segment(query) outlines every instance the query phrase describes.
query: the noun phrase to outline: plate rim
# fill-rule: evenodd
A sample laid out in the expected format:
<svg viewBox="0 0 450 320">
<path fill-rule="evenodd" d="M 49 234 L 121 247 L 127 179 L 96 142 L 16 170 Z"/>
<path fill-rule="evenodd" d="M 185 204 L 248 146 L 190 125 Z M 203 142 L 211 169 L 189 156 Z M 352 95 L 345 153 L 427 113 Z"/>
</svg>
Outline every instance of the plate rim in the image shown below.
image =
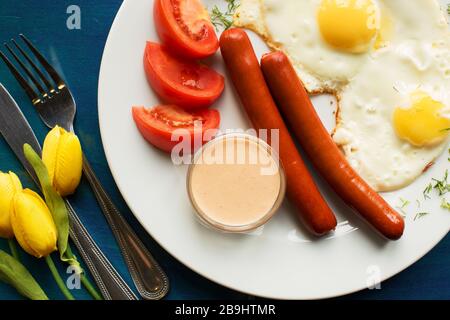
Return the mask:
<svg viewBox="0 0 450 320">
<path fill-rule="evenodd" d="M 160 240 L 156 238 L 142 220 L 142 218 L 132 209 L 132 205 L 125 195 L 120 184 L 118 182 L 117 174 L 111 165 L 108 149 L 104 142 L 104 130 L 101 119 L 101 101 L 100 90 L 105 68 L 104 62 L 110 43 L 111 38 L 113 33 L 116 29 L 118 24 L 117 20 L 124 11 L 125 6 L 133 2 L 130 0 L 123 0 L 121 5 L 115 16 L 110 28 L 104 47 L 101 59 L 98 81 L 97 104 L 98 119 L 100 132 L 101 141 L 109 169 L 120 194 L 135 218 L 150 237 L 167 253 L 177 261 L 188 268 L 192 271 L 210 281 L 231 290 L 244 294 L 262 298 L 266 298 L 280 300 L 321 300 L 341 297 L 365 290 L 368 286 L 364 285 L 360 287 L 352 290 L 340 290 L 343 292 L 328 295 L 312 296 L 306 298 L 290 297 L 292 298 L 281 297 L 277 295 L 262 295 L 255 292 L 247 291 L 219 280 L 214 279 L 200 270 L 198 270 L 190 263 L 184 259 L 173 254 Z M 423 253 L 419 255 L 399 270 L 391 273 L 387 275 L 383 274 L 380 284 L 405 271 L 429 253 L 450 233 L 448 232 L 432 242 Z"/>
</svg>

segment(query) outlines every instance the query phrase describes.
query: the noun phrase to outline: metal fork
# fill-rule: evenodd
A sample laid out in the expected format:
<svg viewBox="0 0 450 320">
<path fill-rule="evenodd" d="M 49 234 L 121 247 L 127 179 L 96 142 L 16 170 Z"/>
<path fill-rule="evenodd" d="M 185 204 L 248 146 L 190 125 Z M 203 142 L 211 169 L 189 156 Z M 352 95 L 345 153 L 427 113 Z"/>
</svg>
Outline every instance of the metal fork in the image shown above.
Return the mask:
<svg viewBox="0 0 450 320">
<path fill-rule="evenodd" d="M 74 132 L 73 123 L 76 112 L 76 106 L 75 101 L 67 85 L 61 77 L 44 57 L 24 35 L 19 35 L 27 47 L 44 69 L 47 75 L 38 66 L 24 49 L 13 39 L 10 41 L 16 50 L 6 43 L 6 48 L 31 81 L 31 84 L 27 81 L 5 55 L 0 50 L 0 55 L 16 79 L 25 91 L 43 121 L 49 128 L 53 128 L 57 125 L 69 131 Z M 120 213 L 100 183 L 86 157 L 83 154 L 83 172 L 89 183 L 118 243 L 133 280 L 141 296 L 145 299 L 153 300 L 162 298 L 167 294 L 169 286 L 167 277 L 150 253 Z M 19 57 L 18 52 L 23 58 Z"/>
</svg>

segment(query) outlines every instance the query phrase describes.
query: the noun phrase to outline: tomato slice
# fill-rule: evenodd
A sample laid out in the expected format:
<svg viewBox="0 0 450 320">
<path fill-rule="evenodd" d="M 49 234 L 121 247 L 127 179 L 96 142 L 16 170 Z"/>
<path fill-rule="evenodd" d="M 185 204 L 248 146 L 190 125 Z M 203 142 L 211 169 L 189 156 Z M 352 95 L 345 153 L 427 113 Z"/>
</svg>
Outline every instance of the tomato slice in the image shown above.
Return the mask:
<svg viewBox="0 0 450 320">
<path fill-rule="evenodd" d="M 168 46 L 175 54 L 190 58 L 199 59 L 207 57 L 215 53 L 219 47 L 219 42 L 207 11 L 202 5 L 199 0 L 156 0 L 154 6 L 154 17 L 157 31 L 162 42 Z"/>
<path fill-rule="evenodd" d="M 165 47 L 156 43 L 148 42 L 146 48 L 144 58 L 144 67 L 150 84 L 157 94 L 162 98 L 165 103 L 179 106 L 189 110 L 199 109 L 209 107 L 222 93 L 224 89 L 224 77 L 208 67 L 197 62 L 191 61 L 183 60 L 171 54 Z"/>
<path fill-rule="evenodd" d="M 217 110 L 211 109 L 203 110 L 196 112 L 187 112 L 177 106 L 171 105 L 162 105 L 149 109 L 142 107 L 132 107 L 132 114 L 135 122 L 140 132 L 145 139 L 157 148 L 170 153 L 176 145 L 182 141 L 190 141 L 191 147 L 189 151 L 193 151 L 197 145 L 194 144 L 194 139 L 198 139 L 198 147 L 207 142 L 214 137 L 220 124 L 220 114 Z M 172 141 L 172 137 L 177 138 L 176 141 Z M 179 128 L 184 130 L 175 132 Z M 173 136 L 174 132 L 178 135 Z"/>
</svg>

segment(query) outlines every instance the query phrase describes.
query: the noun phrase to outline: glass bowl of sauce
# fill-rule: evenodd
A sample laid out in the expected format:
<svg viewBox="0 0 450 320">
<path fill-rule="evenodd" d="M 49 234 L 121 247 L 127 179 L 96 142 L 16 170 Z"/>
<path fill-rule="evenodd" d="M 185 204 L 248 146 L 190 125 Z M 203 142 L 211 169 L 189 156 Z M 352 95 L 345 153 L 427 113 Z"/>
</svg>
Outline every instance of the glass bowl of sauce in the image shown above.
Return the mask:
<svg viewBox="0 0 450 320">
<path fill-rule="evenodd" d="M 223 232 L 240 233 L 254 230 L 268 222 L 280 206 L 285 196 L 286 184 L 284 172 L 277 153 L 264 141 L 252 135 L 241 133 L 233 133 L 219 136 L 206 144 L 194 155 L 193 161 L 188 170 L 187 187 L 190 200 L 201 222 L 212 228 Z"/>
</svg>

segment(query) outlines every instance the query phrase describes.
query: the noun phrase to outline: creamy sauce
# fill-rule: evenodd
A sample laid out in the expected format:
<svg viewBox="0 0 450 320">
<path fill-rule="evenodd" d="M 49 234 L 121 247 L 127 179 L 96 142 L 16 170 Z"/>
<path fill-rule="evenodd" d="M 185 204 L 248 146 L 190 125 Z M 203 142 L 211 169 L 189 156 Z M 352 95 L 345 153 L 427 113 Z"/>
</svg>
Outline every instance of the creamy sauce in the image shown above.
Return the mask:
<svg viewBox="0 0 450 320">
<path fill-rule="evenodd" d="M 205 216 L 209 222 L 217 223 L 223 226 L 249 226 L 262 220 L 273 211 L 282 190 L 283 184 L 282 176 L 277 161 L 268 151 L 266 146 L 248 138 L 232 136 L 228 138 L 218 139 L 204 148 L 201 155 L 196 161 L 191 170 L 189 186 L 192 200 L 198 211 Z"/>
</svg>

